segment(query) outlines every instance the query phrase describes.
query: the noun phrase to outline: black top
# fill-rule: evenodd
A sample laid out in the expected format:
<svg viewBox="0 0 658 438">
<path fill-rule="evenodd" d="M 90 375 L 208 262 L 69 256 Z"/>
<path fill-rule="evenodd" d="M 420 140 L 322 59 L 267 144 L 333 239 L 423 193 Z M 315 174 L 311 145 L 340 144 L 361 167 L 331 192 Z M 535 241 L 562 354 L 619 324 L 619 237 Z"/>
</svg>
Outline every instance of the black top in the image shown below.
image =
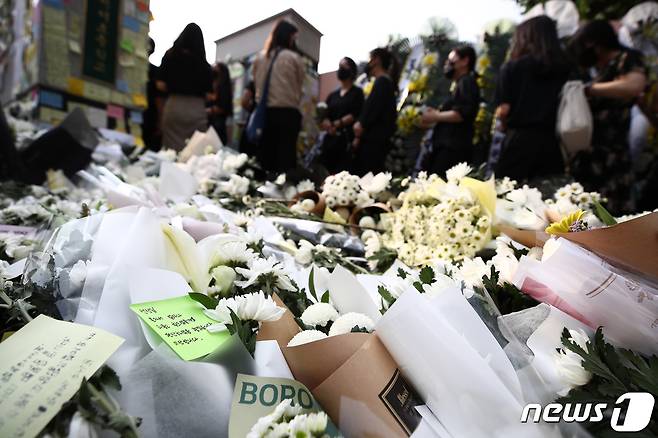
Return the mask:
<svg viewBox="0 0 658 438">
<path fill-rule="evenodd" d="M 479 88 L 474 74 L 466 74 L 459 78 L 452 88 L 450 96 L 440 107 L 440 111 L 449 111 L 453 110 L 459 113 L 464 121 L 457 123 L 439 123 L 434 127 L 433 141 L 435 145 L 441 145 L 442 147 L 465 148 L 472 146 L 474 131 L 474 122 L 479 109 L 480 99 Z"/>
<path fill-rule="evenodd" d="M 364 95 L 362 89 L 356 86 L 352 86 L 342 97 L 340 93 L 340 88 L 331 93 L 326 99 L 327 109 L 327 117 L 331 122 L 350 114 L 357 120 L 358 118 L 364 103 Z"/>
<path fill-rule="evenodd" d="M 396 107 L 395 86 L 389 77 L 382 75 L 377 78 L 374 83 L 370 94 L 365 101 L 359 120 L 364 129 L 363 139 L 366 139 L 373 136 L 387 138 L 393 135 L 396 129 L 396 122 L 397 114 Z"/>
<path fill-rule="evenodd" d="M 511 129 L 538 129 L 554 131 L 555 129 L 561 90 L 569 76 L 569 70 L 565 68 L 549 68 L 533 57 L 529 55 L 505 63 L 500 72 L 496 93 L 497 104 L 506 103 L 510 105 L 510 112 L 507 119 L 507 126 Z"/>
<path fill-rule="evenodd" d="M 210 66 L 204 59 L 200 60 L 196 57 L 188 53 L 169 50 L 164 56 L 160 68 L 160 79 L 166 83 L 168 93 L 203 97 L 212 90 L 212 71 Z"/>
</svg>

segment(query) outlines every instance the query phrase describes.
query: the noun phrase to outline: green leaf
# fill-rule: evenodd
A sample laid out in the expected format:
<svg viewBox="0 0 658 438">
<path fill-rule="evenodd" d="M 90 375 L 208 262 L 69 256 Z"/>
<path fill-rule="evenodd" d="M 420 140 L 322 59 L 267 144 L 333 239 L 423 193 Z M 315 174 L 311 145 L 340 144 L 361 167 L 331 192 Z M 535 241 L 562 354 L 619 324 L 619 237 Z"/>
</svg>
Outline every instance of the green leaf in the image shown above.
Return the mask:
<svg viewBox="0 0 658 438">
<path fill-rule="evenodd" d="M 354 326 L 351 330 L 350 332 L 353 333 L 369 333 L 369 332 L 366 328 L 358 326 Z"/>
<path fill-rule="evenodd" d="M 329 291 L 328 289 L 327 291 L 325 291 L 321 298 L 321 302 L 324 303 L 329 303 L 330 296 Z"/>
<path fill-rule="evenodd" d="M 403 278 L 401 279 L 406 279 L 406 278 L 408 274 L 401 268 L 399 268 L 397 272 L 398 277 Z"/>
<path fill-rule="evenodd" d="M 214 298 L 204 294 L 195 292 L 190 292 L 188 295 L 194 300 L 202 304 L 205 308 L 210 309 L 216 309 L 218 302 L 218 300 Z"/>
<path fill-rule="evenodd" d="M 395 301 L 395 299 L 388 290 L 383 285 L 379 285 L 378 288 L 378 292 L 383 299 L 388 303 Z"/>
<path fill-rule="evenodd" d="M 314 281 L 314 267 L 312 267 L 310 271 L 308 283 L 309 285 L 309 291 L 312 296 L 315 300 L 317 302 L 318 300 L 315 288 Z"/>
<path fill-rule="evenodd" d="M 595 215 L 607 226 L 617 225 L 616 219 L 597 201 L 594 201 Z"/>
<path fill-rule="evenodd" d="M 419 277 L 420 281 L 424 284 L 430 284 L 434 282 L 435 280 L 435 274 L 433 268 L 429 266 L 425 266 L 420 270 Z"/>
<path fill-rule="evenodd" d="M 103 365 L 100 370 L 95 373 L 92 379 L 97 379 L 100 384 L 106 387 L 119 391 L 121 390 L 121 384 L 118 376 L 114 370 L 107 365 Z"/>
</svg>

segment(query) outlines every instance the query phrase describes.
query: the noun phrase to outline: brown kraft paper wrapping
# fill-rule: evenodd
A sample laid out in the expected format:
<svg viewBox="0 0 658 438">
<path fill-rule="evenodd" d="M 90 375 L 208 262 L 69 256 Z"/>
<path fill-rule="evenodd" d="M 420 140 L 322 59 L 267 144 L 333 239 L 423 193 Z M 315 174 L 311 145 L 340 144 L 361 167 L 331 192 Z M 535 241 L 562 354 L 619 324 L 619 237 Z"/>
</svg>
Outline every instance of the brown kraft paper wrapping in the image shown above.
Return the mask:
<svg viewBox="0 0 658 438">
<path fill-rule="evenodd" d="M 402 377 L 393 359 L 375 334 L 359 333 L 349 333 L 294 347 L 283 348 L 283 353 L 295 378 L 308 387 L 328 415 L 346 437 L 405 437 L 411 434 L 420 421 L 420 417 L 414 407 L 423 403 L 413 389 Z"/>
<path fill-rule="evenodd" d="M 574 242 L 595 253 L 610 263 L 634 272 L 646 275 L 658 281 L 658 212 L 654 212 L 632 220 L 605 228 L 591 230 L 574 233 L 561 234 L 562 237 Z"/>
<path fill-rule="evenodd" d="M 285 308 L 285 312 L 279 320 L 271 322 L 263 322 L 260 327 L 257 336 L 257 341 L 272 340 L 276 340 L 282 350 L 286 347 L 288 343 L 301 329 L 295 320 L 294 316 L 277 295 L 273 293 L 272 297 L 277 306 Z"/>
</svg>

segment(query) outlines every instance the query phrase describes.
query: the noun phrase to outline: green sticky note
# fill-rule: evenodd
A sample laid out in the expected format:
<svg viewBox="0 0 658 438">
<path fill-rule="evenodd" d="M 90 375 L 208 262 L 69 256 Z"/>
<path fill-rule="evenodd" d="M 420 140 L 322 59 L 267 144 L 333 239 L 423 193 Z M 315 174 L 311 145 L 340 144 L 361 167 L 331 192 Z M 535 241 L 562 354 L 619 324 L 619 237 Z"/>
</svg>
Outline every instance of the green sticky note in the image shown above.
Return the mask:
<svg viewBox="0 0 658 438">
<path fill-rule="evenodd" d="M 150 328 L 184 360 L 193 360 L 211 353 L 230 337 L 229 331 L 210 333 L 206 327 L 218 323 L 207 316 L 203 313 L 203 306 L 186 295 L 164 300 L 133 304 L 130 307 Z"/>
<path fill-rule="evenodd" d="M 123 38 L 120 43 L 121 50 L 122 49 L 125 51 L 130 53 L 134 53 L 134 45 L 132 40 Z"/>
</svg>

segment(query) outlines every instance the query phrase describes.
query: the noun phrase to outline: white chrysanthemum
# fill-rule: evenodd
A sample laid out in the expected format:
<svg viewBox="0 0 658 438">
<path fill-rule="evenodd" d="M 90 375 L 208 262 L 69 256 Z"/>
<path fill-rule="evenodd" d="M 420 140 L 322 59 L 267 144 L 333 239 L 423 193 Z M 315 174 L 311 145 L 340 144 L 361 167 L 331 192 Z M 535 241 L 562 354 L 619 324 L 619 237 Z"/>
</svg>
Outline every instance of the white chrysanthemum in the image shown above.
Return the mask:
<svg viewBox="0 0 658 438">
<path fill-rule="evenodd" d="M 204 309 L 204 313 L 210 318 L 221 323 L 207 328 L 210 332 L 225 330 L 224 324 L 231 323 L 230 309 L 243 321 L 256 321 L 260 322 L 269 321 L 276 321 L 285 313 L 285 309 L 277 306 L 272 298 L 260 291 L 257 293 L 253 293 L 220 300 L 215 309 Z"/>
<path fill-rule="evenodd" d="M 392 177 L 391 173 L 387 172 L 381 172 L 376 175 L 372 176 L 372 174 L 368 175 L 360 179 L 360 184 L 367 193 L 372 196 L 376 195 L 382 192 L 388 188 Z"/>
<path fill-rule="evenodd" d="M 305 240 L 299 240 L 299 247 L 295 253 L 294 257 L 296 262 L 302 265 L 306 265 L 310 264 L 313 260 L 313 256 L 314 246 L 313 244 Z"/>
<path fill-rule="evenodd" d="M 275 285 L 281 289 L 293 291 L 296 290 L 286 273 L 284 268 L 272 255 L 268 258 L 255 258 L 249 261 L 248 268 L 237 267 L 236 271 L 246 279 L 243 281 L 236 281 L 235 284 L 240 287 L 248 287 L 254 284 L 263 276 L 271 275 L 275 280 Z"/>
<path fill-rule="evenodd" d="M 582 365 L 582 358 L 577 354 L 565 348 L 563 348 L 555 352 L 555 363 L 557 372 L 561 380 L 568 387 L 558 393 L 564 396 L 572 388 L 584 385 L 589 382 L 593 374 L 589 371 L 584 369 Z M 569 330 L 571 340 L 586 351 L 588 351 L 587 343 L 590 339 L 585 332 L 580 330 Z"/>
<path fill-rule="evenodd" d="M 248 156 L 243 153 L 238 154 L 228 154 L 224 159 L 222 165 L 222 169 L 225 174 L 233 174 L 245 164 L 248 160 Z"/>
<path fill-rule="evenodd" d="M 301 345 L 323 339 L 328 337 L 326 334 L 318 330 L 305 330 L 298 333 L 291 339 L 287 345 L 288 347 L 292 347 Z"/>
<path fill-rule="evenodd" d="M 354 327 L 365 328 L 368 332 L 372 332 L 374 328 L 374 323 L 371 318 L 364 314 L 353 312 L 349 312 L 339 317 L 333 324 L 329 332 L 329 336 L 333 336 L 350 333 Z"/>
<path fill-rule="evenodd" d="M 304 324 L 309 327 L 326 326 L 329 321 L 335 321 L 339 315 L 336 309 L 330 303 L 315 303 L 310 306 L 302 313 L 301 318 Z"/>
<path fill-rule="evenodd" d="M 274 183 L 278 185 L 282 185 L 286 183 L 286 174 L 284 173 L 280 174 L 279 174 L 275 180 Z"/>
<path fill-rule="evenodd" d="M 466 163 L 462 162 L 452 167 L 446 171 L 446 177 L 448 181 L 453 182 L 458 182 L 469 174 L 469 173 L 474 169 Z"/>
<path fill-rule="evenodd" d="M 230 177 L 229 181 L 220 183 L 218 185 L 222 191 L 234 196 L 243 196 L 248 192 L 250 180 L 247 178 L 233 173 Z"/>
<path fill-rule="evenodd" d="M 482 281 L 482 277 L 489 273 L 487 266 L 481 258 L 478 257 L 474 259 L 466 258 L 462 261 L 462 265 L 458 271 L 458 278 L 463 281 L 468 288 L 479 287 L 483 287 Z"/>
<path fill-rule="evenodd" d="M 256 257 L 255 253 L 247 247 L 246 243 L 242 241 L 230 241 L 219 245 L 213 257 L 212 262 L 212 266 L 243 263 L 247 264 Z"/>
<path fill-rule="evenodd" d="M 307 179 L 306 179 L 297 184 L 296 188 L 298 193 L 309 191 L 313 191 L 315 190 L 315 186 L 313 182 Z"/>
</svg>

